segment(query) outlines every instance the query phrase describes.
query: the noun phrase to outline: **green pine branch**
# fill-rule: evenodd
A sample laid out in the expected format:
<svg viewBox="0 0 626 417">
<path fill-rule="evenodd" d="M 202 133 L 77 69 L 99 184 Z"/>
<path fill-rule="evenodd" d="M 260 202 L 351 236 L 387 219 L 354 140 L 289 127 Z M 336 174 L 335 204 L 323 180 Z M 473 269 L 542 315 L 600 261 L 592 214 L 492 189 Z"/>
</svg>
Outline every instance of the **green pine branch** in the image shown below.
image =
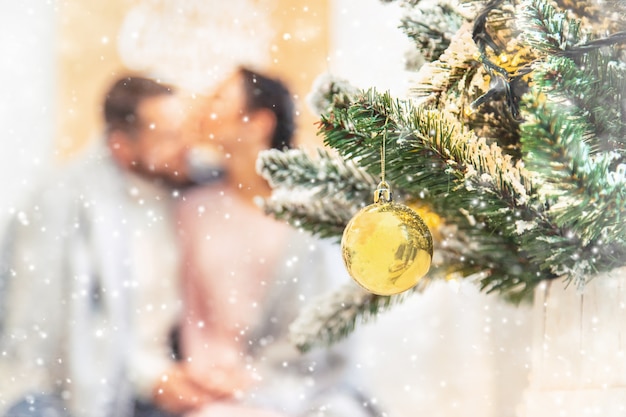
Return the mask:
<svg viewBox="0 0 626 417">
<path fill-rule="evenodd" d="M 626 86 L 626 66 L 611 56 L 607 56 L 594 50 L 580 57 L 577 62 L 568 57 L 549 57 L 536 67 L 534 79 L 536 87 L 550 97 L 550 101 L 561 105 L 568 111 L 573 123 L 581 124 L 587 123 L 586 131 L 580 133 L 590 142 L 591 152 L 612 150 L 623 155 L 626 153 L 626 125 L 622 103 Z"/>
<path fill-rule="evenodd" d="M 544 200 L 551 203 L 546 215 L 559 227 L 567 230 L 567 235 L 575 235 L 581 242 L 577 258 L 594 260 L 589 266 L 590 272 L 609 269 L 615 266 L 614 259 L 615 253 L 621 253 L 625 250 L 624 241 L 626 234 L 626 207 L 622 204 L 626 196 L 625 180 L 623 175 L 617 175 L 612 168 L 616 155 L 609 153 L 604 153 L 593 156 L 584 134 L 589 130 L 587 126 L 575 122 L 580 120 L 570 117 L 567 111 L 544 101 L 537 94 L 527 97 L 528 106 L 532 109 L 526 123 L 522 125 L 522 141 L 527 167 L 538 175 L 539 192 Z M 601 258 L 605 252 L 608 259 Z"/>
<path fill-rule="evenodd" d="M 512 205 L 523 204 L 527 200 L 531 186 L 525 172 L 513 164 L 511 157 L 504 155 L 496 145 L 487 145 L 485 141 L 464 130 L 460 124 L 442 112 L 413 106 L 409 101 L 395 100 L 389 95 L 370 90 L 348 109 L 336 109 L 328 116 L 323 116 L 320 131 L 325 138 L 325 143 L 339 151 L 345 158 L 358 160 L 359 165 L 367 169 L 375 175 L 380 175 L 380 142 L 385 138 L 387 145 L 387 179 L 414 194 L 426 198 L 429 194 L 439 196 L 460 187 L 464 188 L 467 179 L 489 177 L 487 181 L 492 187 L 492 192 L 510 201 Z"/>
<path fill-rule="evenodd" d="M 540 56 L 550 56 L 561 55 L 566 51 L 582 41 L 581 27 L 580 22 L 575 19 L 569 19 L 565 12 L 560 12 L 553 6 L 551 2 L 544 0 L 522 0 L 519 7 L 523 14 L 523 19 L 520 20 L 521 24 L 522 37 L 526 43 L 534 48 L 538 51 Z"/>
<path fill-rule="evenodd" d="M 467 235 L 480 244 L 477 250 L 466 249 L 464 267 L 473 273 L 487 266 L 491 272 L 486 275 L 482 283 L 484 289 L 507 291 L 521 288 L 525 291 L 530 290 L 539 279 L 550 277 L 550 273 L 539 274 L 519 248 L 516 221 L 540 216 L 528 200 L 529 182 L 522 170 L 512 165 L 510 157 L 502 153 L 496 145 L 488 146 L 486 142 L 463 130 L 460 125 L 440 112 L 413 107 L 409 102 L 392 99 L 387 93 L 383 95 L 370 91 L 349 108 L 336 110 L 322 120 L 320 133 L 324 135 L 326 144 L 338 150 L 344 158 L 355 160 L 373 175 L 380 175 L 380 144 L 385 136 L 387 141 L 386 166 L 387 181 L 410 195 L 417 196 L 431 204 L 436 212 L 459 227 L 459 232 Z"/>
</svg>

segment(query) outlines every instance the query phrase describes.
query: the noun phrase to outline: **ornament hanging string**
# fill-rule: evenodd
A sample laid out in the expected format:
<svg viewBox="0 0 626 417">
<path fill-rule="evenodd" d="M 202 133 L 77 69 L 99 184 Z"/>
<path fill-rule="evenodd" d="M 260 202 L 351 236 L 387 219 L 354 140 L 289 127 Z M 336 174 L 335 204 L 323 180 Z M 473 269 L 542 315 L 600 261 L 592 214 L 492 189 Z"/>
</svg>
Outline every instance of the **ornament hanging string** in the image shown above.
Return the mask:
<svg viewBox="0 0 626 417">
<path fill-rule="evenodd" d="M 378 185 L 375 193 L 374 202 L 378 203 L 382 198 L 383 202 L 391 202 L 392 198 L 390 190 L 388 185 L 385 180 L 385 168 L 386 162 L 385 158 L 386 154 L 387 127 L 389 119 L 387 118 L 385 122 L 382 141 L 381 146 L 381 181 Z"/>
<path fill-rule="evenodd" d="M 385 160 L 386 148 L 387 130 L 386 125 L 387 127 L 388 118 L 385 123 L 385 128 L 383 132 L 383 135 L 381 147 L 381 179 L 382 183 L 385 183 Z"/>
</svg>

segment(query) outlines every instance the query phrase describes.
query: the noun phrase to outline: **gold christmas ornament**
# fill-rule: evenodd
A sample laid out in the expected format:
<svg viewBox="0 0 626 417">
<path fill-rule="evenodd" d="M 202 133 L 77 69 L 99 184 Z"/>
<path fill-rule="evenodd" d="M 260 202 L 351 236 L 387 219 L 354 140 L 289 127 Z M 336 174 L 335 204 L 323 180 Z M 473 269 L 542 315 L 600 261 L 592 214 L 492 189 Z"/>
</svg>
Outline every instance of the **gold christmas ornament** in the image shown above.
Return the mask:
<svg viewBox="0 0 626 417">
<path fill-rule="evenodd" d="M 421 217 L 412 209 L 404 205 L 392 202 L 391 193 L 388 185 L 385 181 L 385 138 L 383 138 L 381 148 L 381 181 L 374 195 L 374 203 L 360 210 L 349 222 L 344 230 L 341 242 L 343 259 L 350 276 L 360 285 L 370 292 L 380 295 L 391 295 L 403 292 L 415 286 L 429 270 L 433 254 L 433 241 L 429 228 Z"/>
<path fill-rule="evenodd" d="M 343 259 L 350 276 L 359 284 L 367 290 L 377 295 L 392 295 L 408 290 L 417 284 L 430 268 L 433 252 L 433 245 L 431 233 L 422 219 L 415 211 L 404 205 L 392 202 L 386 184 L 382 181 L 375 198 L 376 202 L 360 210 L 350 221 L 344 231 L 341 242 Z"/>
</svg>

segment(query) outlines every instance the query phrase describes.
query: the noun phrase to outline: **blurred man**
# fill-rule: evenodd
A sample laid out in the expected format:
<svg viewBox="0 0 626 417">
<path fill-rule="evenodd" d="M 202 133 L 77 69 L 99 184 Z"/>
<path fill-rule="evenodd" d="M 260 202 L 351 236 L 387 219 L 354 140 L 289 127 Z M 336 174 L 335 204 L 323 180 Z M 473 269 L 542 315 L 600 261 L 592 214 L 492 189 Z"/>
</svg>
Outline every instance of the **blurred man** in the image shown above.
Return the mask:
<svg viewBox="0 0 626 417">
<path fill-rule="evenodd" d="M 180 188 L 186 186 L 186 145 L 181 136 L 182 108 L 171 88 L 146 78 L 129 76 L 120 79 L 111 86 L 104 101 L 105 135 L 88 154 L 45 182 L 34 196 L 28 207 L 16 213 L 7 235 L 0 284 L 0 415 L 15 417 L 30 416 L 119 417 L 133 415 L 135 397 L 150 403 L 154 387 L 171 366 L 169 334 L 179 311 L 177 284 L 178 260 L 176 233 L 170 210 Z M 188 383 L 178 401 L 194 403 L 207 396 L 201 388 Z"/>
</svg>

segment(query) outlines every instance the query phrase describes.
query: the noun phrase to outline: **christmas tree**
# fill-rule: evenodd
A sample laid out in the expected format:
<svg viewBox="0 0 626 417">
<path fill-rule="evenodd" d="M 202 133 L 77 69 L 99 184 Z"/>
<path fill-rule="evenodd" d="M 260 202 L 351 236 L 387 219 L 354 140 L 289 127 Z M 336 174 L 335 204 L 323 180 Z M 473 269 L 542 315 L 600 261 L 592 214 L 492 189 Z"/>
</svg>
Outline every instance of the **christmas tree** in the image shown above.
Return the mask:
<svg viewBox="0 0 626 417">
<path fill-rule="evenodd" d="M 553 1 L 539 0 L 472 2 L 403 0 L 404 15 L 400 27 L 414 43 L 415 50 L 409 52 L 407 62 L 416 73 L 410 97 L 400 99 L 374 90 L 358 91 L 345 82 L 329 76 L 320 78 L 315 94 L 320 111 L 319 132 L 328 148 L 313 155 L 304 150 L 267 151 L 259 158 L 259 170 L 273 184 L 274 196 L 266 201 L 266 211 L 318 236 L 340 239 L 346 225 L 358 210 L 372 202 L 373 191 L 381 178 L 381 146 L 384 141 L 386 180 L 394 191 L 394 199 L 414 208 L 429 224 L 436 245 L 430 274 L 413 291 L 423 290 L 430 279 L 474 279 L 484 292 L 496 291 L 515 302 L 530 298 L 536 285 L 543 280 L 564 279 L 582 287 L 593 275 L 626 264 L 626 149 L 624 27 L 625 1 Z M 394 305 L 404 297 L 373 295 L 352 286 L 320 300 L 294 324 L 294 340 L 301 349 L 334 341 L 348 334 L 359 323 Z"/>
</svg>

